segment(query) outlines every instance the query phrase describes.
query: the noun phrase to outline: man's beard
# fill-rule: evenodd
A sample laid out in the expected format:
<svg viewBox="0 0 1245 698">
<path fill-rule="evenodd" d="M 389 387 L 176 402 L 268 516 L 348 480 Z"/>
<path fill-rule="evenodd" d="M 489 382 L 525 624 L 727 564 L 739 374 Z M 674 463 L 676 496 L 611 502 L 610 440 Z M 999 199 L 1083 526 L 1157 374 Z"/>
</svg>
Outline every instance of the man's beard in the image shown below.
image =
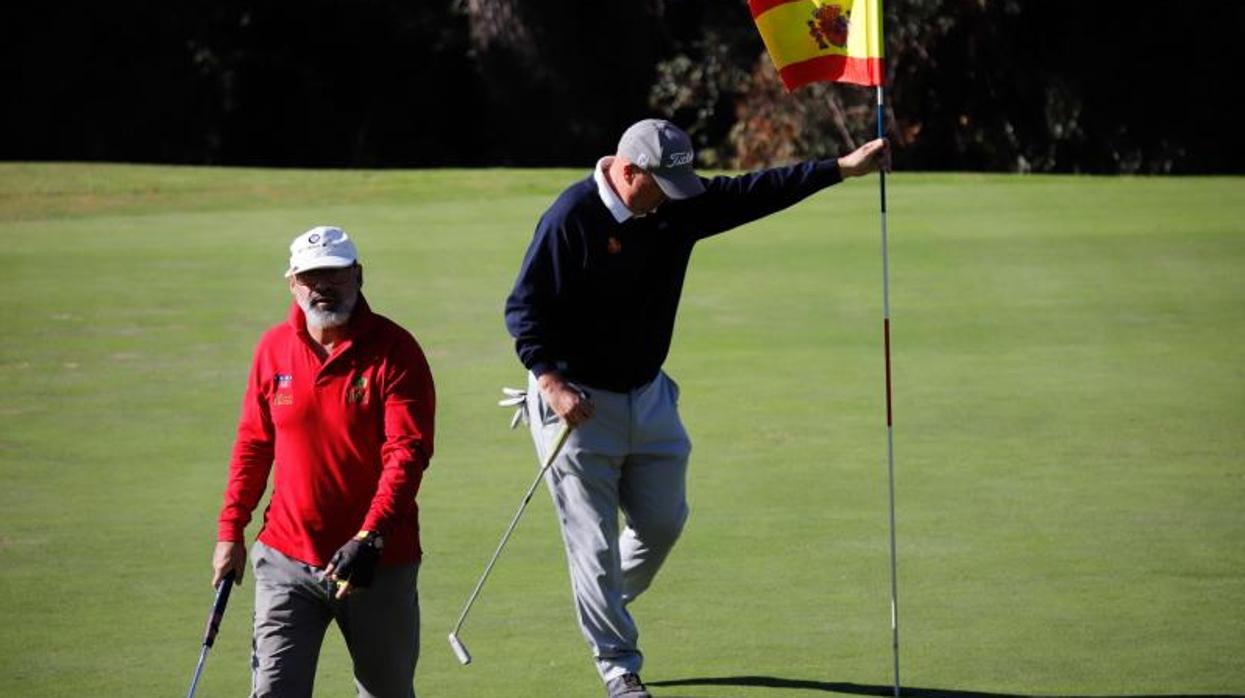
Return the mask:
<svg viewBox="0 0 1245 698">
<path fill-rule="evenodd" d="M 317 306 L 315 301 L 324 300 L 324 296 L 310 296 L 306 298 L 300 298 L 298 302 L 304 313 L 308 329 L 315 329 L 320 330 L 341 327 L 349 321 L 358 300 L 358 290 L 351 290 L 333 301 L 326 307 Z"/>
</svg>

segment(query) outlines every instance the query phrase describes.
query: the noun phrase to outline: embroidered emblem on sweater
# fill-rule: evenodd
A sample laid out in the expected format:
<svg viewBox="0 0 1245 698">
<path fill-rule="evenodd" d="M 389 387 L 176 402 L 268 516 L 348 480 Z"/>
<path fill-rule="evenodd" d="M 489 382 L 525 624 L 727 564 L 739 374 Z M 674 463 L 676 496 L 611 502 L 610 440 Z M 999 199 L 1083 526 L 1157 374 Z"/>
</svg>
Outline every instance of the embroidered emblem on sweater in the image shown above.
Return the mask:
<svg viewBox="0 0 1245 698">
<path fill-rule="evenodd" d="M 276 373 L 274 377 L 274 382 L 276 390 L 272 400 L 274 406 L 290 405 L 293 404 L 292 386 L 293 374 Z"/>
<path fill-rule="evenodd" d="M 347 394 L 347 402 L 357 404 L 367 404 L 368 399 L 367 392 L 368 380 L 366 376 L 358 376 L 352 383 L 348 389 Z"/>
</svg>

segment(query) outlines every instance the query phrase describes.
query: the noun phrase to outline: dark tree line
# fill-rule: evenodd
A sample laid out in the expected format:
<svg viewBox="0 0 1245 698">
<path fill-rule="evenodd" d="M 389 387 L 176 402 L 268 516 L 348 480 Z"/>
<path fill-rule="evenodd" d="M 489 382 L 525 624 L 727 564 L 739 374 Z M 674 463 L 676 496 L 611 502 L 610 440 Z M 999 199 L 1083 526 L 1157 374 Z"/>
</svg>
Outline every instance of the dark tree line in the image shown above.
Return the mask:
<svg viewBox="0 0 1245 698">
<path fill-rule="evenodd" d="M 630 0 L 618 4 L 577 0 L 187 0 L 176 2 L 124 1 L 23 3 L 0 10 L 5 102 L 1 158 L 11 160 L 96 160 L 245 165 L 382 167 L 469 165 L 582 165 L 610 150 L 626 124 L 652 114 L 670 116 L 693 132 L 704 165 L 748 167 L 806 156 L 831 155 L 869 137 L 874 128 L 872 91 L 843 85 L 817 85 L 787 96 L 781 89 L 742 0 Z M 1245 3 L 1211 0 L 1193 6 L 1094 0 L 891 0 L 885 3 L 889 102 L 886 123 L 900 166 L 909 169 L 1144 173 L 1241 172 L 1245 146 L 1235 101 L 1244 59 Z"/>
</svg>

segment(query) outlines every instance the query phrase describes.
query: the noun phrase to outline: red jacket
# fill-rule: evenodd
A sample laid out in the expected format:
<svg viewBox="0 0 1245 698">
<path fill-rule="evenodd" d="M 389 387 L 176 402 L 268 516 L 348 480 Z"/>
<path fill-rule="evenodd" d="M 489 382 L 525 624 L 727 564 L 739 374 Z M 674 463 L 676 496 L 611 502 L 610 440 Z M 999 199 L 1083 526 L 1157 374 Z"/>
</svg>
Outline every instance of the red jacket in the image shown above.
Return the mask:
<svg viewBox="0 0 1245 698">
<path fill-rule="evenodd" d="M 408 563 L 420 560 L 416 492 L 433 451 L 435 393 L 430 371 L 420 346 L 410 334 L 388 319 L 373 313 L 361 295 L 349 325 L 349 336 L 322 362 L 306 330 L 303 310 L 293 303 L 287 322 L 269 329 L 259 342 L 248 381 L 219 524 L 219 541 L 244 541 L 244 530 L 265 490 L 270 469 L 276 463 L 273 492 L 258 539 L 290 557 L 318 567 L 326 566 L 337 549 L 360 530 L 380 531 L 385 537 L 382 564 Z"/>
</svg>

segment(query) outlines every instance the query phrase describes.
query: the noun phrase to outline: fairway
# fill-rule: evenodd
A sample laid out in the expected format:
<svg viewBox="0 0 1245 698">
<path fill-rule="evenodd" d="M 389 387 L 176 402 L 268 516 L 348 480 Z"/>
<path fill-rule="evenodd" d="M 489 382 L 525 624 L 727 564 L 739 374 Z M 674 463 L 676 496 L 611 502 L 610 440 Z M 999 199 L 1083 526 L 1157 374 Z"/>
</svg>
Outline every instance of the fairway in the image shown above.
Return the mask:
<svg viewBox="0 0 1245 698">
<path fill-rule="evenodd" d="M 459 667 L 445 638 L 538 466 L 526 432 L 508 432 L 499 389 L 525 381 L 502 323 L 502 306 L 538 216 L 564 186 L 587 172 L 564 170 L 326 171 L 0 164 L 0 267 L 5 273 L 0 360 L 0 696 L 174 696 L 187 689 L 210 601 L 210 557 L 244 381 L 258 335 L 284 318 L 289 298 L 283 275 L 290 238 L 315 224 L 341 224 L 358 243 L 371 307 L 411 330 L 428 354 L 439 395 L 437 451 L 421 488 L 423 649 L 415 682 L 421 698 L 603 695 L 574 618 L 561 544 L 547 492 L 538 492 L 461 633 L 475 663 Z M 1114 178 L 898 174 L 888 179 L 903 685 L 945 696 L 1245 695 L 1245 199 L 1244 178 Z M 646 679 L 658 697 L 764 697 L 886 694 L 891 678 L 878 192 L 871 177 L 842 184 L 772 218 L 703 242 L 693 256 L 667 370 L 682 386 L 681 409 L 693 443 L 688 529 L 651 590 L 631 607 L 641 627 Z M 198 692 L 204 698 L 247 694 L 253 589 L 250 574 L 235 594 Z M 349 661 L 337 630 L 329 629 L 317 679 L 317 696 L 354 695 Z"/>
</svg>

